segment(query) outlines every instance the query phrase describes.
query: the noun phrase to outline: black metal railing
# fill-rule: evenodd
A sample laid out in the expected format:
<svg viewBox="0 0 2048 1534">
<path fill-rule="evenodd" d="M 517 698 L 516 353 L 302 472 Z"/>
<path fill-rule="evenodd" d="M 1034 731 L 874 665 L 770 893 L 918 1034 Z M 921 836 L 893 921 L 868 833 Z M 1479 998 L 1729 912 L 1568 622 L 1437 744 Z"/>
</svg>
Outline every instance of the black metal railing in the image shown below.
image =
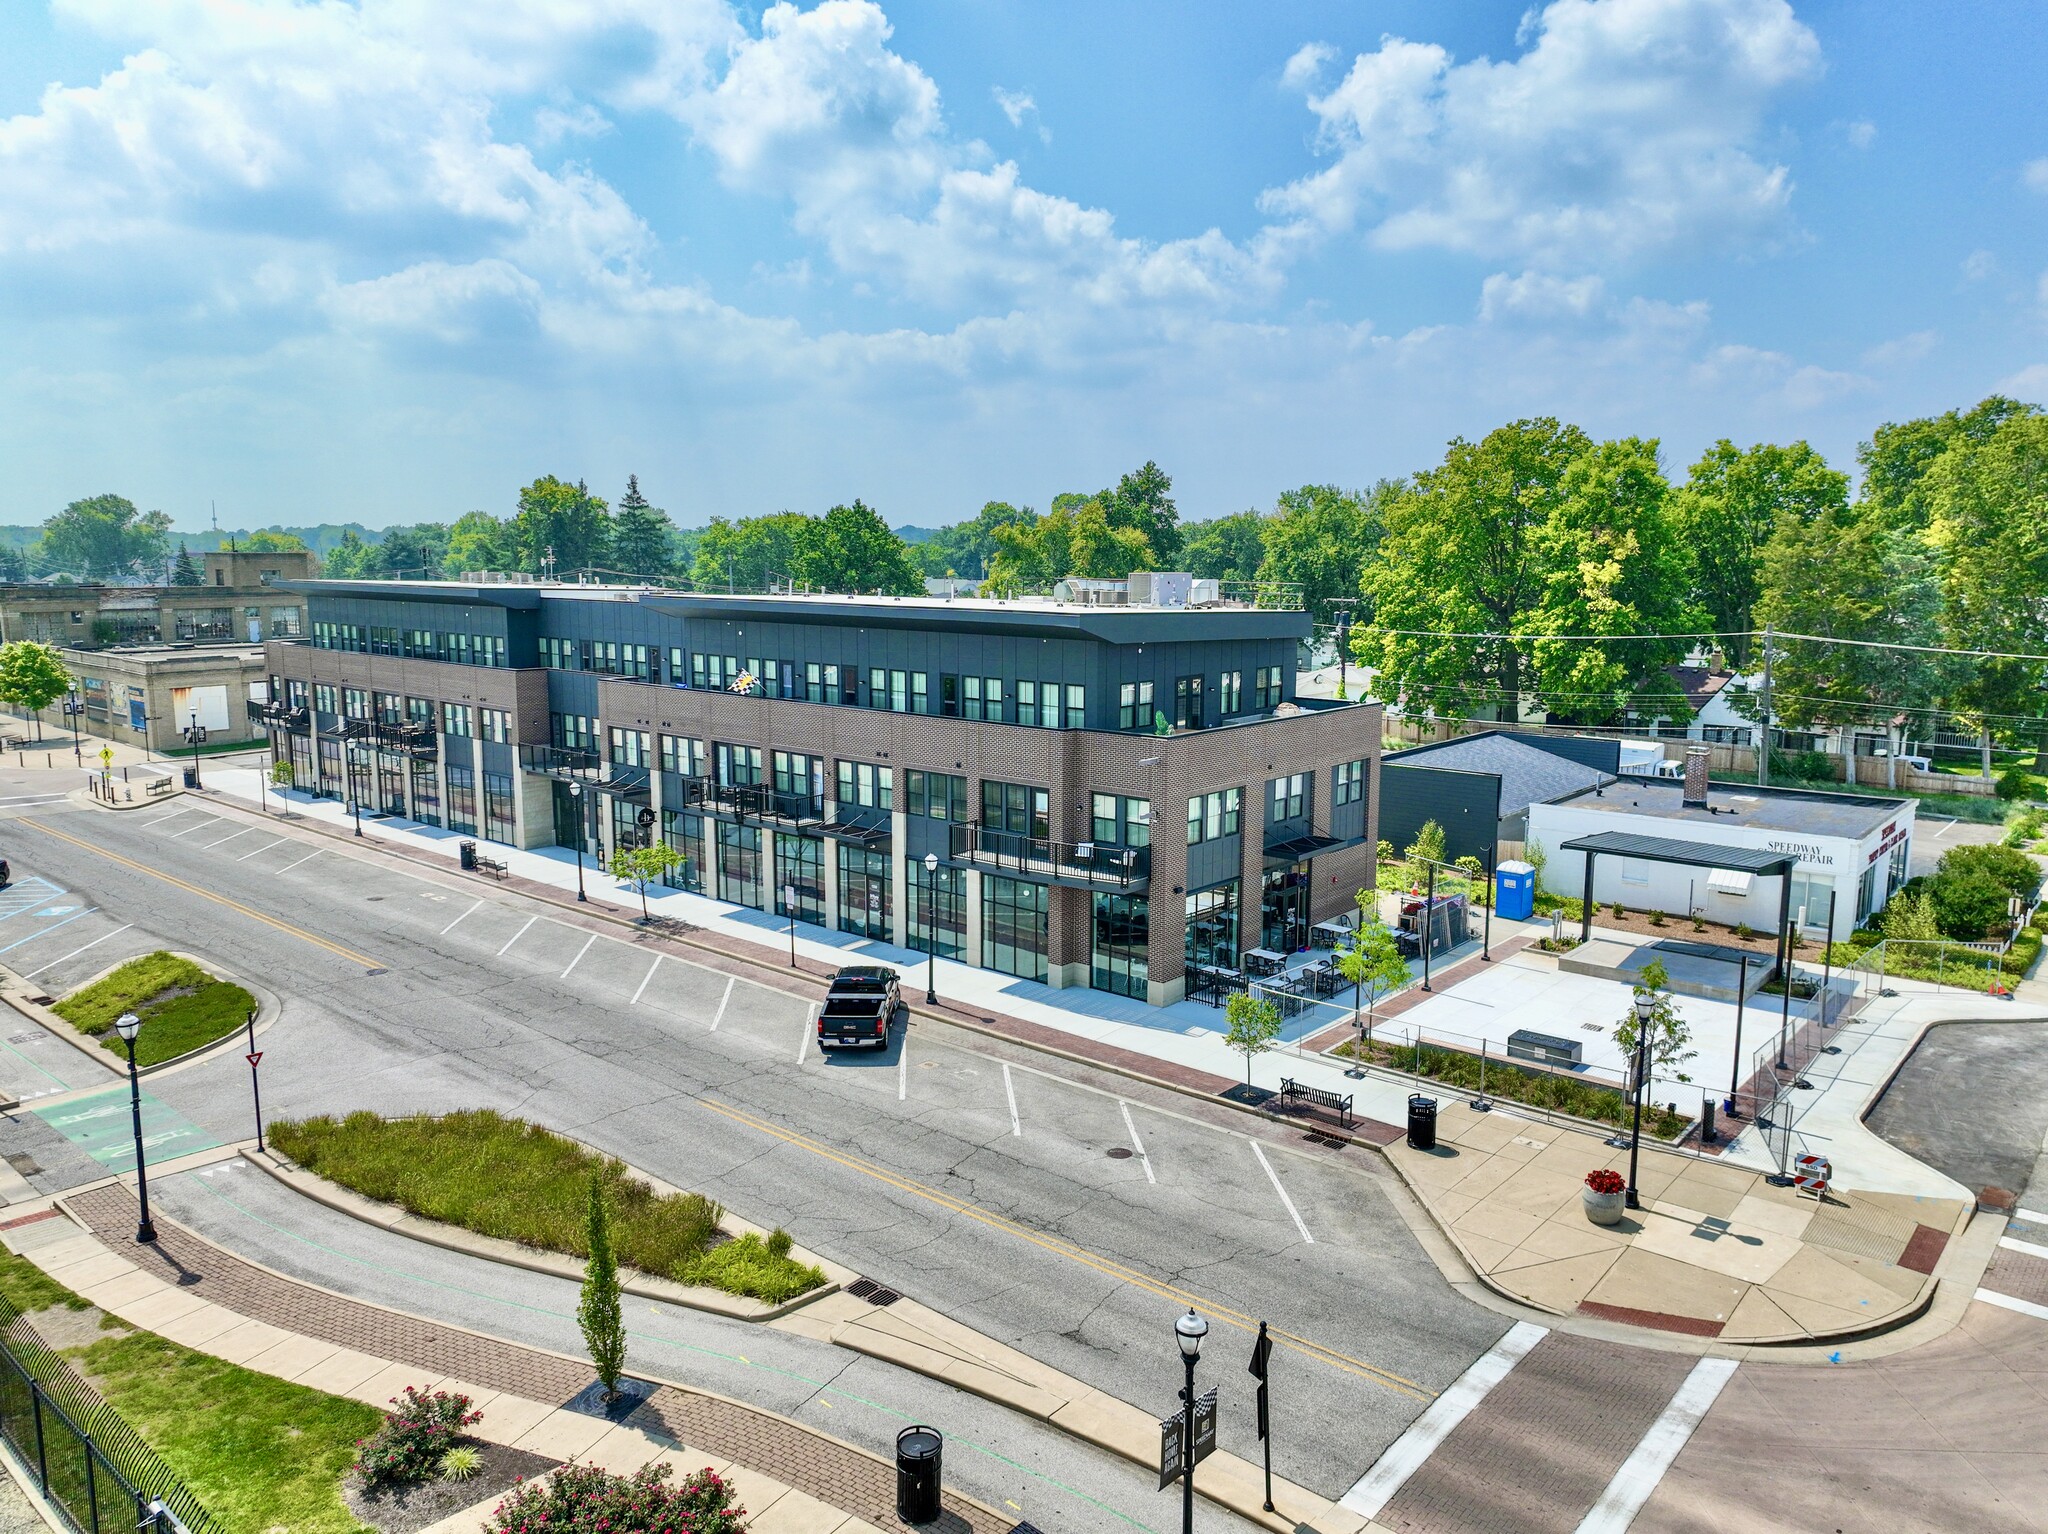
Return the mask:
<svg viewBox="0 0 2048 1534">
<path fill-rule="evenodd" d="M 794 825 L 820 822 L 824 817 L 824 801 L 821 795 L 780 790 L 768 784 L 713 784 L 709 788 L 710 801 L 716 808 L 743 818 L 779 821 Z"/>
<path fill-rule="evenodd" d="M 253 724 L 301 733 L 311 729 L 311 711 L 303 706 L 295 708 L 279 703 L 269 703 L 250 701 L 247 705 L 248 717 Z"/>
<path fill-rule="evenodd" d="M 340 732 L 342 738 L 367 750 L 419 760 L 434 760 L 438 757 L 439 739 L 431 723 L 409 721 L 395 722 L 355 719 L 343 720 Z"/>
<path fill-rule="evenodd" d="M 224 1530 L 133 1427 L 108 1405 L 65 1359 L 53 1351 L 11 1304 L 0 1298 L 0 1431 L 40 1492 L 76 1534 L 114 1534 L 118 1531 L 147 1530 L 154 1534 L 226 1534 Z"/>
<path fill-rule="evenodd" d="M 1129 889 L 1149 882 L 1151 848 L 1130 848 L 1100 843 L 1071 843 L 1034 835 L 989 829 L 978 822 L 949 825 L 949 858 L 1001 873 L 1095 887 Z"/>
<path fill-rule="evenodd" d="M 545 745 L 521 745 L 518 749 L 522 770 L 568 782 L 578 783 L 620 796 L 641 797 L 650 792 L 651 771 L 648 767 L 610 761 L 595 751 Z"/>
</svg>

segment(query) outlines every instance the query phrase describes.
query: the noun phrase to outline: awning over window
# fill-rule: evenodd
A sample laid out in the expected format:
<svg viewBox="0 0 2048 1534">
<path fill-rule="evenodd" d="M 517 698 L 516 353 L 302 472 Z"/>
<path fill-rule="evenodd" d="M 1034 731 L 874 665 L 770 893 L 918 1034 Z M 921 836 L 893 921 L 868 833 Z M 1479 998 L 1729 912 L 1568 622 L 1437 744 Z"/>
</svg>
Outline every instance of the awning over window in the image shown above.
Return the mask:
<svg viewBox="0 0 2048 1534">
<path fill-rule="evenodd" d="M 1744 897 L 1750 893 L 1755 876 L 1748 872 L 1716 868 L 1710 870 L 1707 881 L 1708 887 L 1726 894 Z"/>
</svg>

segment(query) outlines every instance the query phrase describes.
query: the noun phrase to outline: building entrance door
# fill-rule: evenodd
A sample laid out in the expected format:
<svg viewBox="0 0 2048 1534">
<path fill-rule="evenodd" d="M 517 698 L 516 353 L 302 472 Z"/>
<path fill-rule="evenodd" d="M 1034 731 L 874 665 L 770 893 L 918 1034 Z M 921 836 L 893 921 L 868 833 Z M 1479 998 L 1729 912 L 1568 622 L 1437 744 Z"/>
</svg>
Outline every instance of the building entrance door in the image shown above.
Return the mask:
<svg viewBox="0 0 2048 1534">
<path fill-rule="evenodd" d="M 1307 949 L 1309 932 L 1308 911 L 1309 865 L 1302 862 L 1286 869 L 1267 871 L 1263 880 L 1261 946 L 1280 953 L 1291 953 Z"/>
</svg>

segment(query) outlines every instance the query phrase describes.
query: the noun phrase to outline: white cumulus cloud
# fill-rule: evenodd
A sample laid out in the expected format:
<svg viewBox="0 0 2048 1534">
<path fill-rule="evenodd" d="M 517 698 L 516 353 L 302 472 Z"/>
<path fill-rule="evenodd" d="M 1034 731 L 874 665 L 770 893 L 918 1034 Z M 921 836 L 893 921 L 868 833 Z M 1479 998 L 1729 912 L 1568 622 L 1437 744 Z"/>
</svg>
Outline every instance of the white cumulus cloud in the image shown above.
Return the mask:
<svg viewBox="0 0 2048 1534">
<path fill-rule="evenodd" d="M 1767 112 L 1788 88 L 1817 75 L 1819 43 L 1783 0 L 1553 0 L 1527 17 L 1516 58 L 1457 61 L 1441 46 L 1391 37 L 1356 59 L 1337 85 L 1308 97 L 1330 165 L 1264 195 L 1263 204 L 1293 238 L 1363 229 L 1385 250 L 1436 248 L 1582 270 L 1673 247 L 1722 246 L 1782 235 L 1791 191 L 1790 172 L 1760 149 Z M 1316 71 L 1290 65 L 1286 75 L 1299 85 L 1313 81 Z"/>
</svg>

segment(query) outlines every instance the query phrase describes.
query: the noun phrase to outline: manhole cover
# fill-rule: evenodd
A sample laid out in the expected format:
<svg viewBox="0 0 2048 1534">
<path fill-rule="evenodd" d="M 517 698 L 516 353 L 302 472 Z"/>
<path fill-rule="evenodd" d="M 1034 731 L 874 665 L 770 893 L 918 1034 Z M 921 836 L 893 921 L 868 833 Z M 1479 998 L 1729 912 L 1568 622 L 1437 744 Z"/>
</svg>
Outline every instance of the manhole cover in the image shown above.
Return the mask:
<svg viewBox="0 0 2048 1534">
<path fill-rule="evenodd" d="M 1129 1159 L 1133 1154 L 1132 1150 L 1126 1147 L 1118 1146 L 1107 1149 L 1106 1154 L 1110 1159 Z"/>
</svg>

